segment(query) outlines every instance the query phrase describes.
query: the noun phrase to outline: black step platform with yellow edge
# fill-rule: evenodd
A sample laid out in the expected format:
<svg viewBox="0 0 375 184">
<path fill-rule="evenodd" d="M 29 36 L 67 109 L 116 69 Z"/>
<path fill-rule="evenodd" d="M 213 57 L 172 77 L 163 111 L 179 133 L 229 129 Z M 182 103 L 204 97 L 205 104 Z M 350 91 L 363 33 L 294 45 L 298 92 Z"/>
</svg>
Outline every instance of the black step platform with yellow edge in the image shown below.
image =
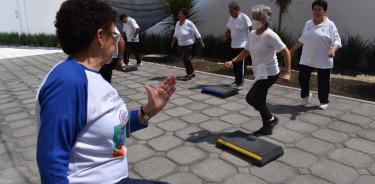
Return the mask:
<svg viewBox="0 0 375 184">
<path fill-rule="evenodd" d="M 219 147 L 224 147 L 228 148 L 233 151 L 237 152 L 245 156 L 250 158 L 252 163 L 257 166 L 263 166 L 282 156 L 284 152 L 282 147 L 256 137 L 250 134 L 240 131 L 236 131 L 227 135 L 226 135 L 219 138 L 216 144 Z"/>
<path fill-rule="evenodd" d="M 238 94 L 238 90 L 230 86 L 224 85 L 206 85 L 208 86 L 204 86 L 201 91 L 203 93 L 209 94 L 223 98 L 225 98 Z"/>
</svg>

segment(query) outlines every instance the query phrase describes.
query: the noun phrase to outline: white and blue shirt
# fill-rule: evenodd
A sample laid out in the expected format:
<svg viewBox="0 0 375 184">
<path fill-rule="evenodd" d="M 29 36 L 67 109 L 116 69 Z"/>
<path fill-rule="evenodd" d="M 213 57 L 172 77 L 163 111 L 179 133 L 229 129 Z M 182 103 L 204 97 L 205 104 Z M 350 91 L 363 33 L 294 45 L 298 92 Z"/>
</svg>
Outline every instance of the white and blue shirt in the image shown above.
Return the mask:
<svg viewBox="0 0 375 184">
<path fill-rule="evenodd" d="M 138 116 L 138 110 L 128 111 L 126 105 L 120 97 L 116 90 L 96 71 L 91 70 L 85 67 L 72 58 L 68 59 L 56 65 L 47 75 L 38 89 L 37 98 L 37 111 L 38 129 L 37 152 L 37 161 L 40 173 L 42 183 L 61 183 L 65 184 L 70 183 L 115 183 L 128 176 L 128 167 L 125 144 L 126 124 L 130 123 L 130 133 L 137 130 L 147 127 L 139 123 Z"/>
</svg>

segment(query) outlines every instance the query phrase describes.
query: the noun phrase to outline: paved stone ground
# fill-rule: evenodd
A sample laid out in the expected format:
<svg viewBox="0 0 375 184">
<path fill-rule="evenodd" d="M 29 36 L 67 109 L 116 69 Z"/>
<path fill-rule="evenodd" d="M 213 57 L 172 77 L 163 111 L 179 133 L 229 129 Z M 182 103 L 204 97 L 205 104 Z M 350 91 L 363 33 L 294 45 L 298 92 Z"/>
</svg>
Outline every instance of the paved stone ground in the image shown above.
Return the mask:
<svg viewBox="0 0 375 184">
<path fill-rule="evenodd" d="M 260 127 L 261 123 L 258 114 L 245 102 L 245 96 L 251 85 L 250 81 L 246 82 L 246 88 L 238 95 L 225 99 L 221 99 L 200 93 L 200 86 L 207 84 L 230 84 L 233 79 L 228 77 L 199 73 L 194 80 L 187 82 L 178 82 L 176 93 L 164 111 L 152 119 L 149 128 L 133 134 L 127 143 L 131 177 L 159 180 L 179 184 L 221 183 L 236 184 L 252 184 L 277 183 L 300 184 L 346 183 L 367 184 L 375 183 L 375 104 L 339 97 L 332 97 L 329 109 L 324 111 L 315 109 L 317 107 L 302 108 L 298 106 L 299 90 L 277 86 L 272 87 L 269 96 L 270 107 L 277 115 L 281 121 L 274 131 L 274 135 L 263 138 L 284 147 L 285 152 L 284 156 L 262 168 L 253 166 L 246 159 L 215 148 L 215 140 L 224 133 L 239 130 L 251 132 Z M 36 124 L 34 118 L 35 92 L 43 77 L 56 62 L 64 59 L 65 55 L 59 53 L 55 54 L 3 59 L 0 62 L 0 184 L 39 183 L 38 173 L 35 161 Z M 184 75 L 184 70 L 147 63 L 138 71 L 130 73 L 114 72 L 114 85 L 130 108 L 138 107 L 147 101 L 143 84 L 156 84 L 166 76 L 171 74 L 179 76 Z M 318 104 L 315 93 L 313 104 Z"/>
</svg>

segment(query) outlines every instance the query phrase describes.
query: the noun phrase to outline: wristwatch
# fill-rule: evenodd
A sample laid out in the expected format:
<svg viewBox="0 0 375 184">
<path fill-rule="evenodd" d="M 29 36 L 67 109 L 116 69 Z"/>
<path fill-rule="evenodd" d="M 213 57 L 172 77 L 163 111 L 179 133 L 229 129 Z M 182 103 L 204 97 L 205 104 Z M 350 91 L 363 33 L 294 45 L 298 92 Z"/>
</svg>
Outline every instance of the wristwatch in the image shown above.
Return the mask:
<svg viewBox="0 0 375 184">
<path fill-rule="evenodd" d="M 147 122 L 149 121 L 150 117 L 149 115 L 144 112 L 143 106 L 141 106 L 140 109 L 141 114 L 143 119 Z"/>
</svg>

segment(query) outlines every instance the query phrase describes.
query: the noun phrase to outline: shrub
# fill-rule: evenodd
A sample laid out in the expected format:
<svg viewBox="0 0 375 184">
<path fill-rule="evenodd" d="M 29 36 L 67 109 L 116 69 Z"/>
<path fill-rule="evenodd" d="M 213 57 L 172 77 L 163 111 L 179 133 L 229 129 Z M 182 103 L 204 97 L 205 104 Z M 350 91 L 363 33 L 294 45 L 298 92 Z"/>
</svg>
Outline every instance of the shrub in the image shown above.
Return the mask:
<svg viewBox="0 0 375 184">
<path fill-rule="evenodd" d="M 373 41 L 368 44 L 366 51 L 366 55 L 368 63 L 368 64 L 371 68 L 371 69 L 375 70 L 375 39 L 374 37 Z"/>
<path fill-rule="evenodd" d="M 23 34 L 13 33 L 0 33 L 0 44 L 7 45 L 16 45 L 35 46 L 55 47 L 59 46 L 58 45 L 58 42 L 56 36 L 52 34 L 46 34 L 42 33 L 38 34 L 29 34 L 21 33 Z"/>
<path fill-rule="evenodd" d="M 360 64 L 366 64 L 363 60 L 366 55 L 366 51 L 368 47 L 368 43 L 362 39 L 359 35 L 351 35 L 341 40 L 343 41 L 342 42 L 342 48 L 340 48 L 337 52 L 337 56 L 335 59 L 335 66 L 339 69 L 358 69 L 360 66 Z"/>
<path fill-rule="evenodd" d="M 165 54 L 174 55 L 175 51 L 170 46 L 170 44 L 172 40 L 172 36 L 163 35 L 157 34 L 145 35 L 147 34 L 142 34 L 141 38 L 142 50 L 144 54 L 148 54 L 155 53 Z"/>
</svg>

